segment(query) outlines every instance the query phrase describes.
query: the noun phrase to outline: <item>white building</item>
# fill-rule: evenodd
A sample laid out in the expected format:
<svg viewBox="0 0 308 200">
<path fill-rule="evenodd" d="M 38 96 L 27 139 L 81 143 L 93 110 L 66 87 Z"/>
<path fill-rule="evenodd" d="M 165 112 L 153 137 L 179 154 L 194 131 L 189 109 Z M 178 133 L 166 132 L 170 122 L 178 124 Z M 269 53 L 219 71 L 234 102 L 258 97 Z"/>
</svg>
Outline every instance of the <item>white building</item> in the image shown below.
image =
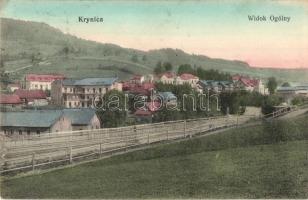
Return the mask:
<svg viewBox="0 0 308 200">
<path fill-rule="evenodd" d="M 109 91 L 114 89 L 122 92 L 122 83 L 118 82 L 116 78 L 86 78 L 84 79 L 66 79 L 62 81 L 55 81 L 52 85 L 51 94 L 52 102 L 58 105 L 62 105 L 67 108 L 86 108 L 94 106 L 94 100 L 97 96 L 101 97 Z"/>
<path fill-rule="evenodd" d="M 36 89 L 45 90 L 51 90 L 51 83 L 57 80 L 63 80 L 65 77 L 63 75 L 45 74 L 28 74 L 25 76 L 26 88 L 26 89 L 31 90 L 38 90 Z"/>
</svg>

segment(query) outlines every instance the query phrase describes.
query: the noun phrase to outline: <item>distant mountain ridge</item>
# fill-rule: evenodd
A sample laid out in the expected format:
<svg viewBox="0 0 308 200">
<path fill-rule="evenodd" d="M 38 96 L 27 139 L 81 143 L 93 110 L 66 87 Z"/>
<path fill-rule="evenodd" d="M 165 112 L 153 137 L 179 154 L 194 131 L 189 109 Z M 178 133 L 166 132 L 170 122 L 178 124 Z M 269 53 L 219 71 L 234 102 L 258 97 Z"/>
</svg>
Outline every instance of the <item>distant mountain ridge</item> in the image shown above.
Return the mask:
<svg viewBox="0 0 308 200">
<path fill-rule="evenodd" d="M 67 34 L 45 23 L 19 20 L 4 18 L 0 18 L 1 28 L 1 51 L 3 58 L 7 63 L 6 67 L 18 67 L 11 63 L 20 60 L 29 60 L 34 56 L 40 56 L 50 64 L 44 67 L 31 68 L 19 71 L 20 75 L 31 72 L 37 72 L 43 69 L 48 72 L 61 72 L 68 76 L 78 76 L 77 72 L 72 72 L 72 68 L 80 69 L 80 72 L 84 71 L 83 75 L 86 76 L 89 71 L 96 71 L 99 75 L 111 73 L 113 71 L 121 77 L 126 78 L 136 73 L 144 74 L 152 72 L 157 62 L 170 62 L 175 66 L 182 64 L 190 64 L 196 67 L 201 67 L 205 69 L 215 69 L 234 74 L 244 74 L 256 77 L 265 78 L 275 75 L 278 79 L 290 81 L 301 81 L 308 80 L 308 69 L 282 69 L 254 68 L 242 61 L 235 61 L 212 58 L 202 55 L 189 54 L 179 49 L 174 49 L 168 48 L 145 51 L 120 47 L 120 46 L 113 44 L 100 43 L 79 38 L 75 36 Z M 55 65 L 62 65 L 61 67 Z"/>
</svg>

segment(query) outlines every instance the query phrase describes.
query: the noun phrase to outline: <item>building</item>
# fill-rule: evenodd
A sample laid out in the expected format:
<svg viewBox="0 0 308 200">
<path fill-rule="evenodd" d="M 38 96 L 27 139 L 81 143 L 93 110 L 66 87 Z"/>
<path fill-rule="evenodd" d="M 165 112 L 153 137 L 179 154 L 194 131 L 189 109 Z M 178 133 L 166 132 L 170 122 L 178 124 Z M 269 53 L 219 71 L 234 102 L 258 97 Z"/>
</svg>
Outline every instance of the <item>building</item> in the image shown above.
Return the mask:
<svg viewBox="0 0 308 200">
<path fill-rule="evenodd" d="M 3 107 L 21 107 L 22 103 L 23 103 L 19 97 L 18 95 L 14 94 L 0 94 L 0 105 Z"/>
<path fill-rule="evenodd" d="M 134 75 L 129 81 L 130 83 L 135 84 L 141 84 L 145 81 L 145 77 L 142 75 Z"/>
<path fill-rule="evenodd" d="M 44 90 L 51 90 L 51 85 L 54 81 L 59 80 L 63 80 L 65 77 L 63 75 L 53 74 L 27 74 L 25 77 L 26 89 L 31 90 L 39 90 L 37 89 Z"/>
<path fill-rule="evenodd" d="M 122 91 L 122 83 L 117 82 L 118 78 L 87 78 L 83 79 L 68 79 L 55 81 L 52 85 L 51 94 L 52 103 L 57 105 L 61 105 L 67 108 L 85 108 L 94 107 L 94 102 L 95 98 L 99 96 L 101 97 L 109 91 L 114 89 L 117 90 Z"/>
<path fill-rule="evenodd" d="M 165 104 L 171 105 L 172 103 L 173 105 L 177 104 L 177 97 L 171 92 L 158 92 L 158 94 L 157 95 L 162 98 L 162 103 Z"/>
<path fill-rule="evenodd" d="M 41 111 L 37 110 L 29 110 L 21 112 L 5 112 L 1 113 L 1 122 L 0 127 L 4 134 L 11 136 L 18 135 L 24 135 L 39 134 L 51 132 L 57 132 L 62 131 L 71 130 L 71 126 L 70 121 L 67 117 L 63 116 L 62 111 L 56 110 Z"/>
<path fill-rule="evenodd" d="M 286 103 L 291 104 L 291 101 L 296 97 L 304 97 L 308 98 L 308 86 L 302 85 L 297 85 L 299 86 L 282 87 L 278 87 L 276 91 L 280 96 L 282 96 Z"/>
<path fill-rule="evenodd" d="M 21 89 L 20 84 L 18 83 L 10 83 L 10 85 L 9 83 L 7 87 L 8 91 L 13 92 L 16 90 Z"/>
<path fill-rule="evenodd" d="M 42 90 L 29 90 L 19 89 L 14 92 L 15 95 L 19 96 L 19 97 L 23 103 L 23 104 L 28 105 L 34 105 L 43 106 L 48 105 L 48 102 L 46 93 Z"/>
<path fill-rule="evenodd" d="M 153 113 L 151 111 L 143 109 L 137 109 L 134 114 L 134 116 L 137 122 L 146 123 L 151 123 L 152 121 Z"/>
<path fill-rule="evenodd" d="M 198 87 L 199 85 L 202 90 L 202 92 L 207 93 L 207 91 L 212 91 L 216 93 L 220 93 L 226 91 L 233 91 L 234 87 L 233 83 L 230 81 L 223 81 L 205 80 L 200 80 L 198 83 Z"/>
<path fill-rule="evenodd" d="M 68 118 L 71 122 L 71 126 L 73 131 L 76 130 L 82 130 L 97 129 L 101 128 L 101 124 L 99 119 L 95 112 L 96 111 L 92 109 L 88 109 L 84 108 L 85 109 L 65 109 L 63 110 L 64 114 L 64 116 Z"/>
<path fill-rule="evenodd" d="M 184 74 L 180 74 L 182 75 L 176 77 L 176 83 L 174 84 L 179 85 L 188 84 L 192 86 L 194 88 L 196 88 L 197 82 L 198 84 L 199 79 L 198 77 L 191 74 L 185 73 Z"/>
<path fill-rule="evenodd" d="M 235 74 L 232 78 L 234 85 L 237 89 L 242 89 L 250 92 L 254 91 L 262 94 L 265 95 L 269 94 L 268 90 L 265 86 L 261 79 L 254 79 L 247 76 L 236 75 Z"/>
<path fill-rule="evenodd" d="M 1 112 L 1 122 L 0 127 L 1 131 L 8 135 L 22 135 L 41 134 L 46 133 L 67 131 L 82 130 L 98 129 L 101 127 L 100 122 L 94 110 L 90 109 L 66 109 L 62 110 L 28 110 L 16 112 Z"/>
<path fill-rule="evenodd" d="M 162 83 L 165 84 L 175 84 L 176 82 L 176 77 L 177 77 L 174 73 L 170 72 L 166 72 L 166 73 L 161 74 L 157 76 L 157 81 Z"/>
</svg>

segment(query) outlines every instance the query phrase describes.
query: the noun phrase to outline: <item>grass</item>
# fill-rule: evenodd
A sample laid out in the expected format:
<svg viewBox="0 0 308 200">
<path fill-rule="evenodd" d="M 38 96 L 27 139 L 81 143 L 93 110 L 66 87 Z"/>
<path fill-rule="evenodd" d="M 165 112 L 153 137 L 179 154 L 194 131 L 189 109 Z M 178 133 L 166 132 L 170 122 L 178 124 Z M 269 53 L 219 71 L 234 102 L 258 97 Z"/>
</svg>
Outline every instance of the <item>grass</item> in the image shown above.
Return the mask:
<svg viewBox="0 0 308 200">
<path fill-rule="evenodd" d="M 221 134 L 179 142 L 167 145 L 162 144 L 153 148 L 134 152 L 70 168 L 62 169 L 42 174 L 14 178 L 3 181 L 1 187 L 1 196 L 5 198 L 308 198 L 308 142 L 305 138 L 306 132 L 294 140 L 290 137 L 284 142 L 277 141 L 272 144 L 268 144 L 259 138 L 264 137 L 264 131 L 269 130 L 263 125 L 258 125 L 254 127 L 226 131 Z M 298 129 L 307 130 L 306 117 L 296 121 Z"/>
</svg>

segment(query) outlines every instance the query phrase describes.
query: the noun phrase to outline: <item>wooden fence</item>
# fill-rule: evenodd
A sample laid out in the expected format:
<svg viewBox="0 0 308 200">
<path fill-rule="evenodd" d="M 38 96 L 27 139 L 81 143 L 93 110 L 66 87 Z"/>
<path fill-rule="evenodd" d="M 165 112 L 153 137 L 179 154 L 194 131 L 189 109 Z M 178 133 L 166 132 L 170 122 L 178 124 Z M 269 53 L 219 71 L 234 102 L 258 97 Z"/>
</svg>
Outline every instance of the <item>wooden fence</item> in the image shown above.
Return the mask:
<svg viewBox="0 0 308 200">
<path fill-rule="evenodd" d="M 2 137 L 1 160 L 1 173 L 17 173 L 21 171 L 35 170 L 41 168 L 49 168 L 55 166 L 76 163 L 86 159 L 91 159 L 136 147 L 162 141 L 178 139 L 192 136 L 198 134 L 233 126 L 242 125 L 256 116 L 224 116 L 222 117 L 206 118 L 198 119 L 174 121 L 123 127 L 103 129 L 63 132 L 51 133 L 29 136 L 18 138 L 10 138 Z"/>
</svg>

